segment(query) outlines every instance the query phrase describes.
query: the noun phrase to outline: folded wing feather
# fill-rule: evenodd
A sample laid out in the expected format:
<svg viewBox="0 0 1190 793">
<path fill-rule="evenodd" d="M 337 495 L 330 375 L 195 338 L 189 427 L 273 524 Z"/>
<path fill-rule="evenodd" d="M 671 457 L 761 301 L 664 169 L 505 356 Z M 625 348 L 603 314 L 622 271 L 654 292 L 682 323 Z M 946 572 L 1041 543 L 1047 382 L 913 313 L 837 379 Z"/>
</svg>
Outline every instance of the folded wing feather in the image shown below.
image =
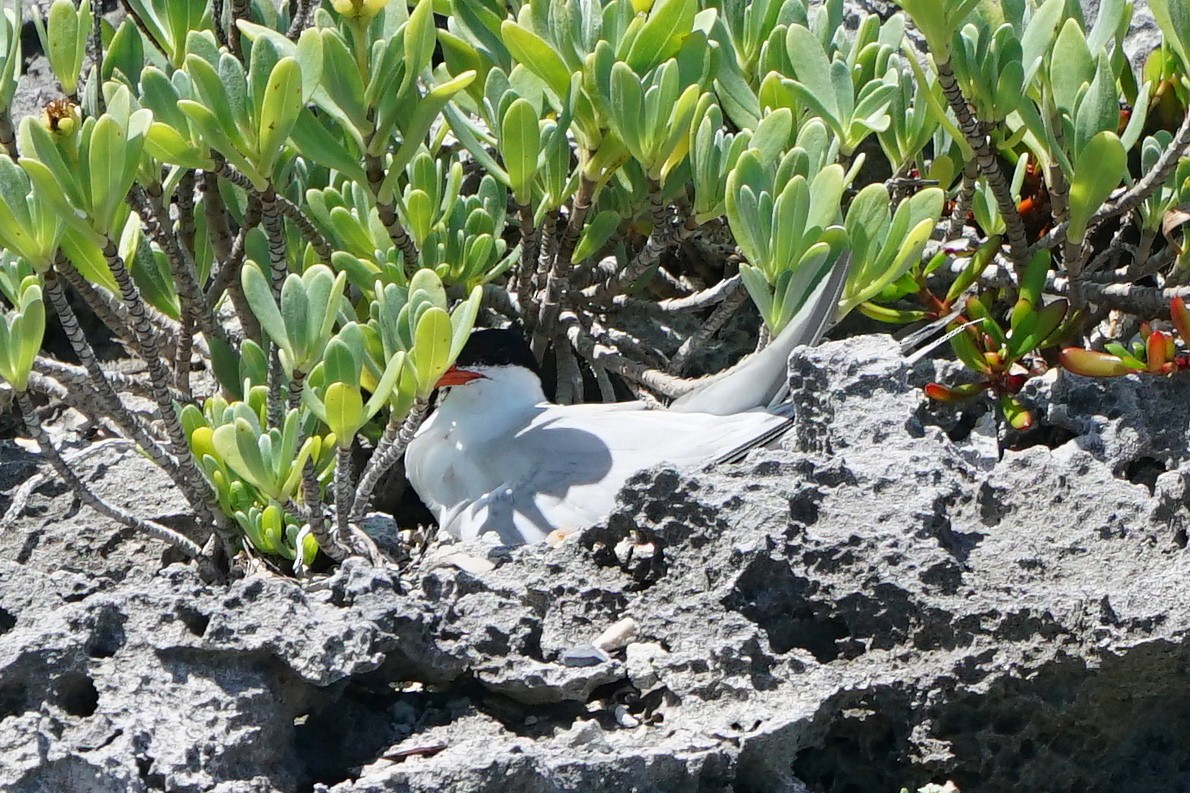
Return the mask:
<svg viewBox="0 0 1190 793">
<path fill-rule="evenodd" d="M 445 512 L 440 518 L 442 528 L 466 540 L 493 530 L 508 544 L 540 542 L 550 531 L 586 528 L 607 516 L 615 506 L 616 495 L 632 474 L 663 463 L 687 469 L 714 461 L 730 443 L 760 436 L 786 423 L 786 419 L 760 410 L 728 416 L 701 414 L 670 414 L 666 411 L 570 411 L 563 413 L 548 410 L 501 447 L 474 451 L 497 456 L 510 473 L 508 480 L 478 499 Z"/>
</svg>

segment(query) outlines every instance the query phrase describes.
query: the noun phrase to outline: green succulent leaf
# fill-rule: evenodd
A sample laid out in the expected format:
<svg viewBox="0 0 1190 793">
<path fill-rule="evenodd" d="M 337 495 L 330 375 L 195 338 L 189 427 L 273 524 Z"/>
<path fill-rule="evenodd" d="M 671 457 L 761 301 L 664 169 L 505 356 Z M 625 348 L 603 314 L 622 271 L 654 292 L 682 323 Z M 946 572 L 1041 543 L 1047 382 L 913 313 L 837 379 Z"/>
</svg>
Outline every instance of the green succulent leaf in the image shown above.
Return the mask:
<svg viewBox="0 0 1190 793">
<path fill-rule="evenodd" d="M 633 41 L 624 58 L 628 65 L 639 74 L 644 74 L 654 67 L 676 54 L 683 40 L 692 30 L 698 7 L 696 0 L 657 0 L 652 5 L 648 18 Z"/>
<path fill-rule="evenodd" d="M 326 413 L 325 423 L 341 443 L 350 443 L 356 433 L 363 425 L 366 419 L 361 391 L 358 387 L 344 382 L 333 382 L 327 387 L 324 400 Z"/>
<path fill-rule="evenodd" d="M 145 150 L 152 157 L 166 164 L 202 170 L 213 170 L 215 166 L 212 159 L 196 147 L 175 128 L 164 123 L 155 121 L 150 126 L 145 137 Z"/>
<path fill-rule="evenodd" d="M 538 112 L 528 100 L 518 97 L 508 108 L 501 125 L 500 149 L 508 176 L 508 183 L 518 205 L 528 205 L 532 198 L 533 179 L 536 175 L 541 148 Z"/>
<path fill-rule="evenodd" d="M 1076 374 L 1091 377 L 1116 377 L 1143 371 L 1145 367 L 1143 363 L 1129 356 L 1129 360 L 1124 360 L 1119 356 L 1106 352 L 1071 347 L 1061 350 L 1058 359 L 1062 367 Z"/>
<path fill-rule="evenodd" d="M 553 95 L 553 99 L 560 103 L 568 94 L 571 82 L 571 71 L 560 56 L 546 40 L 530 30 L 510 20 L 506 20 L 501 24 L 500 31 L 503 42 L 516 61 L 523 65 L 543 80 Z"/>
<path fill-rule="evenodd" d="M 403 126 L 403 143 L 394 155 L 389 167 L 390 178 L 402 172 L 407 164 L 413 157 L 440 114 L 445 112 L 448 118 L 453 118 L 453 109 L 449 104 L 451 99 L 470 85 L 476 77 L 475 71 L 468 71 L 433 87 L 425 96 L 418 100 L 409 120 Z M 382 199 L 387 196 L 386 190 L 392 189 L 393 185 L 386 179 L 380 194 Z M 377 134 L 372 140 L 384 140 L 384 136 Z M 384 127 L 378 125 L 378 132 L 383 131 Z"/>
<path fill-rule="evenodd" d="M 420 316 L 416 326 L 414 347 L 410 355 L 410 361 L 416 370 L 419 395 L 427 398 L 450 364 L 453 335 L 453 329 L 449 314 L 441 308 L 435 306 L 428 309 Z"/>
<path fill-rule="evenodd" d="M 1096 61 L 1089 48 L 1081 25 L 1074 18 L 1067 18 L 1059 31 L 1050 60 L 1049 83 L 1057 108 L 1073 115 L 1080 88 L 1086 83 L 1090 83 L 1095 77 Z"/>
<path fill-rule="evenodd" d="M 403 47 L 402 55 L 406 65 L 404 80 L 396 92 L 399 96 L 406 94 L 425 68 L 429 65 L 437 40 L 434 18 L 434 0 L 417 0 L 404 28 Z"/>
<path fill-rule="evenodd" d="M 207 122 L 211 129 L 217 129 L 220 133 L 218 143 L 240 152 L 246 150 L 247 146 L 241 132 L 240 124 L 247 124 L 249 119 L 246 103 L 246 78 L 242 68 L 234 58 L 220 58 L 218 64 L 222 69 L 202 58 L 193 54 L 186 57 L 185 70 L 194 87 L 199 106 L 206 112 L 200 114 Z M 196 117 L 180 102 L 178 108 L 194 121 Z M 231 156 L 229 152 L 223 152 L 225 156 Z M 216 141 L 212 140 L 211 145 L 216 145 Z M 233 111 L 233 101 L 236 107 Z"/>
<path fill-rule="evenodd" d="M 182 99 L 176 104 L 199 132 L 205 144 L 218 151 L 233 165 L 252 181 L 254 188 L 260 191 L 265 190 L 268 184 L 267 180 L 234 144 L 215 114 L 204 105 L 194 101 Z"/>
<path fill-rule="evenodd" d="M 935 59 L 946 59 L 949 53 L 952 36 L 979 4 L 981 0 L 899 0 L 898 4 L 904 9 L 927 40 L 928 47 Z"/>
<path fill-rule="evenodd" d="M 458 305 L 451 314 L 452 335 L 449 356 L 449 361 L 453 362 L 461 352 L 470 334 L 482 303 L 483 289 L 477 286 L 473 288 L 467 300 Z"/>
<path fill-rule="evenodd" d="M 1043 345 L 1059 328 L 1066 318 L 1068 307 L 1067 300 L 1060 299 L 1047 304 L 1043 307 L 1028 314 L 1034 319 L 1026 329 L 1022 323 L 1020 327 L 1015 327 L 1010 331 L 1008 351 L 1010 356 L 1015 359 Z"/>
<path fill-rule="evenodd" d="M 76 94 L 86 49 L 86 44 L 91 28 L 91 0 L 84 0 L 77 10 L 72 0 L 55 0 L 50 6 L 46 21 L 42 24 L 39 13 L 34 15 L 35 23 L 52 70 L 67 95 Z"/>
<path fill-rule="evenodd" d="M 1006 420 L 1013 429 L 1020 431 L 1026 431 L 1034 427 L 1035 419 L 1033 414 L 1015 395 L 1004 395 L 999 398 L 999 407 Z"/>
<path fill-rule="evenodd" d="M 112 274 L 98 242 L 93 233 L 82 233 L 74 226 L 64 229 L 60 243 L 61 247 L 76 269 L 90 282 L 105 288 L 113 294 L 119 294 L 119 286 Z"/>
<path fill-rule="evenodd" d="M 259 441 L 261 437 L 260 428 L 247 419 L 241 416 L 229 423 L 215 428 L 211 440 L 221 460 L 237 475 L 255 487 L 267 492 L 270 488 L 270 473 L 261 454 Z"/>
<path fill-rule="evenodd" d="M 126 18 L 116 30 L 105 51 L 100 74 L 103 80 L 120 80 L 131 87 L 135 86 L 145 65 L 145 59 L 143 38 L 132 21 Z"/>
<path fill-rule="evenodd" d="M 40 281 L 34 276 L 29 276 L 21 285 L 17 305 L 5 315 L 0 323 L 0 376 L 19 392 L 25 392 L 34 360 L 41 347 L 45 328 L 45 312 Z"/>
<path fill-rule="evenodd" d="M 343 382 L 355 387 L 359 387 L 361 370 L 360 364 L 363 351 L 363 342 L 358 325 L 351 323 L 342 328 L 328 343 L 324 351 L 322 363 L 325 382 Z"/>
<path fill-rule="evenodd" d="M 621 222 L 620 214 L 613 210 L 602 210 L 591 219 L 584 228 L 578 243 L 575 247 L 572 262 L 577 263 L 584 261 L 598 253 L 617 231 Z"/>
<path fill-rule="evenodd" d="M 298 119 L 302 107 L 302 78 L 301 69 L 296 59 L 285 57 L 278 61 L 270 74 L 264 96 L 259 98 L 257 144 L 259 155 L 257 166 L 260 172 L 266 174 L 271 173 Z"/>
<path fill-rule="evenodd" d="M 901 202 L 893 216 L 889 213 L 890 196 L 883 184 L 872 184 L 860 191 L 849 208 L 845 224 L 852 251 L 852 261 L 842 303 L 843 310 L 847 311 L 879 295 L 886 287 L 899 279 L 920 261 L 921 254 L 941 214 L 945 196 L 939 188 L 928 188 Z"/>
<path fill-rule="evenodd" d="M 1074 174 L 1069 191 L 1069 224 L 1067 232 L 1068 239 L 1075 243 L 1081 243 L 1085 236 L 1088 222 L 1120 183 L 1126 171 L 1127 156 L 1122 143 L 1113 131 L 1103 131 L 1091 138 L 1076 161 Z"/>
<path fill-rule="evenodd" d="M 957 357 L 970 369 L 981 374 L 988 375 L 992 374 L 992 369 L 981 351 L 977 349 L 970 335 L 964 331 L 950 337 L 950 344 Z"/>
<path fill-rule="evenodd" d="M 767 161 L 775 161 L 787 150 L 794 125 L 792 109 L 787 108 L 777 108 L 766 114 L 756 127 L 751 137 L 750 146 L 762 153 L 761 158 Z"/>
<path fill-rule="evenodd" d="M 1107 54 L 1100 54 L 1093 79 L 1079 101 L 1074 117 L 1075 134 L 1073 152 L 1076 161 L 1089 140 L 1101 131 L 1116 131 L 1119 123 L 1119 99 L 1116 87 L 1116 81 Z"/>
<path fill-rule="evenodd" d="M 1190 2 L 1186 0 L 1151 0 L 1149 6 L 1163 34 L 1165 42 L 1181 57 L 1183 70 L 1190 70 Z"/>
<path fill-rule="evenodd" d="M 0 10 L 0 107 L 8 108 L 15 93 L 23 59 L 22 54 L 21 33 L 23 10 L 20 3 L 16 3 L 14 9 L 6 6 Z"/>
<path fill-rule="evenodd" d="M 1042 294 L 1051 264 L 1051 257 L 1049 251 L 1043 250 L 1033 255 L 1025 267 L 1019 290 L 1019 297 L 1010 315 L 1010 324 L 1015 327 L 1023 318 L 1041 304 Z"/>
<path fill-rule="evenodd" d="M 407 359 L 405 353 L 400 352 L 388 359 L 382 372 L 372 388 L 372 392 L 364 406 L 365 420 L 369 420 L 386 404 L 391 404 L 390 400 L 401 379 Z"/>
<path fill-rule="evenodd" d="M 246 263 L 241 272 L 241 284 L 246 298 L 257 320 L 273 342 L 292 355 L 285 320 L 273 297 L 270 279 L 259 267 L 251 263 Z"/>
<path fill-rule="evenodd" d="M 1052 43 L 1066 5 L 1065 0 L 1045 0 L 1033 13 L 1021 38 L 1022 62 L 1025 68 L 1025 83 L 1029 82 L 1044 60 L 1045 55 Z"/>
<path fill-rule="evenodd" d="M 774 301 L 771 288 L 763 272 L 758 268 L 748 264 L 740 264 L 740 271 L 741 279 L 751 299 L 756 306 L 762 318 L 769 324 L 770 318 L 775 318 L 774 309 Z"/>
<path fill-rule="evenodd" d="M 63 225 L 56 212 L 44 202 L 37 200 L 28 173 L 7 157 L 0 157 L 0 246 L 20 255 L 39 271 L 43 271 L 51 265 L 63 230 Z"/>
</svg>

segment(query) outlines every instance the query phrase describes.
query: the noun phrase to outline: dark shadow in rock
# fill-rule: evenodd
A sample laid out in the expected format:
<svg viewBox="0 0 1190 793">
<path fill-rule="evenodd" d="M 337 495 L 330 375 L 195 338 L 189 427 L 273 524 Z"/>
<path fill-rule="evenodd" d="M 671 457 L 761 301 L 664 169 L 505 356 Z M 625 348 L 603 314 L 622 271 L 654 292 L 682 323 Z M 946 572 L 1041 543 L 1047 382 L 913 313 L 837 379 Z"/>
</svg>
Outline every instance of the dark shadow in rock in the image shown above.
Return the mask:
<svg viewBox="0 0 1190 793">
<path fill-rule="evenodd" d="M 376 761 L 391 747 L 418 733 L 449 724 L 464 716 L 479 712 L 489 716 L 510 732 L 523 738 L 538 739 L 552 735 L 559 727 L 568 728 L 579 718 L 587 715 L 584 703 L 543 706 L 528 706 L 486 690 L 474 679 L 464 678 L 441 690 L 399 691 L 390 686 L 380 671 L 350 679 L 335 699 L 312 709 L 294 721 L 293 756 L 301 758 L 303 765 L 298 775 L 297 790 L 304 793 L 318 784 L 330 786 L 358 777 L 363 767 Z M 597 696 L 611 697 L 614 692 L 606 686 Z"/>
<path fill-rule="evenodd" d="M 949 505 L 945 499 L 938 499 L 934 505 L 934 514 L 923 516 L 925 533 L 936 538 L 940 546 L 956 561 L 961 564 L 966 563 L 971 553 L 987 535 L 977 532 L 967 532 L 955 531 L 949 512 Z"/>
<path fill-rule="evenodd" d="M 816 523 L 819 518 L 819 509 L 824 496 L 819 487 L 802 483 L 794 494 L 789 497 L 789 519 L 801 528 L 807 527 Z"/>
<path fill-rule="evenodd" d="M 109 793 L 128 790 L 131 781 L 123 775 L 119 769 L 109 770 L 98 766 L 82 756 L 68 756 L 49 761 L 31 770 L 16 781 L 8 790 L 25 792 L 58 791 L 73 793 Z"/>
<path fill-rule="evenodd" d="M 563 702 L 543 705 L 539 704 L 529 705 L 490 691 L 476 684 L 475 688 L 469 691 L 470 698 L 478 710 L 496 720 L 508 731 L 521 737 L 536 739 L 550 736 L 559 728 L 566 729 L 572 726 L 577 719 L 589 716 L 584 702 Z M 610 696 L 623 683 L 617 682 L 598 687 L 589 695 L 591 701 Z M 610 727 L 610 721 L 601 725 L 605 728 Z"/>
<path fill-rule="evenodd" d="M 921 605 L 911 594 L 897 585 L 889 582 L 879 582 L 868 591 L 853 592 L 834 601 L 833 610 L 836 619 L 840 620 L 850 628 L 849 638 L 840 641 L 839 648 L 842 657 L 849 659 L 856 658 L 871 650 L 890 650 L 908 639 L 915 626 L 916 621 L 921 618 Z"/>
<path fill-rule="evenodd" d="M 33 475 L 42 461 L 40 457 L 5 439 L 25 434 L 24 424 L 17 417 L 16 412 L 11 411 L 5 414 L 11 418 L 11 423 L 0 417 L 0 440 L 0 455 L 0 492 L 7 494 Z M 0 510 L 7 511 L 12 501 L 6 494 L 0 497 Z M 15 433 L 10 434 L 6 431 L 10 426 L 15 429 Z"/>
<path fill-rule="evenodd" d="M 16 554 L 15 561 L 19 564 L 27 564 L 41 543 L 42 536 L 41 532 L 36 531 L 32 531 L 27 533 L 20 549 Z"/>
<path fill-rule="evenodd" d="M 751 685 L 757 691 L 774 691 L 779 688 L 780 680 L 772 674 L 773 660 L 760 645 L 758 639 L 753 638 L 747 641 L 740 649 L 743 654 L 748 660 L 748 674 Z"/>
<path fill-rule="evenodd" d="M 993 528 L 998 526 L 1005 516 L 1010 513 L 1011 507 L 1005 503 L 1001 489 L 985 481 L 980 484 L 977 494 L 977 502 L 979 506 L 980 520 L 986 527 Z"/>
<path fill-rule="evenodd" d="M 668 542 L 658 531 L 639 528 L 633 516 L 619 510 L 612 514 L 606 523 L 599 524 L 582 532 L 578 541 L 591 552 L 595 563 L 600 566 L 618 568 L 631 580 L 623 587 L 628 593 L 647 590 L 665 577 L 669 569 L 667 552 Z M 618 554 L 616 550 L 623 541 L 628 541 L 626 553 Z M 698 534 L 683 524 L 682 529 L 691 535 Z M 636 553 L 637 548 L 648 549 L 649 553 Z"/>
<path fill-rule="evenodd" d="M 846 623 L 834 616 L 832 605 L 815 598 L 816 585 L 808 579 L 797 576 L 787 562 L 766 556 L 756 556 L 740 575 L 732 592 L 723 602 L 726 607 L 738 612 L 764 630 L 774 653 L 785 654 L 796 648 L 807 650 L 821 663 L 828 663 L 840 657 L 839 641 L 850 635 Z"/>
<path fill-rule="evenodd" d="M 1020 451 L 1037 446 L 1043 446 L 1050 449 L 1056 449 L 1080 436 L 1064 427 L 1042 424 L 1027 432 L 1008 431 L 1002 444 L 1002 448 Z"/>
<path fill-rule="evenodd" d="M 148 789 L 153 790 L 166 790 L 166 779 L 162 774 L 153 770 L 155 759 L 149 755 L 141 755 L 135 758 L 135 764 L 140 778 Z"/>
<path fill-rule="evenodd" d="M 949 440 L 956 443 L 964 441 L 969 438 L 982 416 L 983 411 L 965 411 L 960 413 L 959 418 L 952 427 L 945 431 Z"/>
<path fill-rule="evenodd" d="M 116 552 L 125 544 L 137 536 L 138 532 L 134 529 L 130 527 L 119 527 L 114 529 L 107 537 L 104 543 L 98 547 L 97 552 L 100 557 L 106 559 Z"/>
<path fill-rule="evenodd" d="M 1185 684 L 1185 670 L 1190 660 L 1190 648 L 1155 641 L 1118 656 L 1106 656 L 1097 668 L 1088 668 L 1084 659 L 1062 656 L 1025 679 L 1002 674 L 988 689 L 961 691 L 945 698 L 932 716 L 932 737 L 949 743 L 954 758 L 934 771 L 954 780 L 962 791 L 1043 790 L 1059 793 L 1145 793 L 1158 790 L 1186 790 L 1190 784 L 1190 691 Z"/>
<path fill-rule="evenodd" d="M 0 608 L 0 635 L 6 634 L 14 628 L 17 623 L 17 617 L 6 609 Z"/>
<path fill-rule="evenodd" d="M 1134 484 L 1143 484 L 1149 491 L 1150 495 L 1155 494 L 1157 477 L 1166 472 L 1166 466 L 1157 459 L 1145 456 L 1134 459 L 1126 466 L 1123 472 L 1123 477 Z"/>
<path fill-rule="evenodd" d="M 943 594 L 952 595 L 957 592 L 962 582 L 963 567 L 951 560 L 943 560 L 924 569 L 919 575 L 919 580 L 928 586 L 935 588 Z"/>
<path fill-rule="evenodd" d="M 393 716 L 398 702 L 407 702 L 413 706 L 412 719 L 419 719 L 425 708 L 416 695 L 401 694 L 387 687 L 377 687 L 353 679 L 343 686 L 339 696 L 295 719 L 293 731 L 293 756 L 301 758 L 303 766 L 297 775 L 299 791 L 311 791 L 315 784 L 334 785 L 357 776 L 361 767 L 374 761 L 386 748 L 408 736 L 413 725 Z"/>
<path fill-rule="evenodd" d="M 10 717 L 18 716 L 30 709 L 28 688 L 21 682 L 0 686 L 0 721 Z"/>
<path fill-rule="evenodd" d="M 987 402 L 977 398 L 969 401 L 953 404 L 946 404 L 927 400 L 922 403 L 912 415 L 922 427 L 938 427 L 953 443 L 962 443 L 968 439 L 981 419 L 991 408 Z M 928 378 L 920 383 L 913 383 L 917 387 L 923 386 L 933 378 Z"/>
<path fill-rule="evenodd" d="M 984 632 L 979 614 L 969 614 L 956 617 L 955 613 L 933 608 L 921 608 L 912 638 L 913 647 L 922 651 L 953 650 L 960 645 L 969 643 L 974 636 Z"/>
<path fill-rule="evenodd" d="M 207 615 L 189 606 L 181 605 L 177 610 L 177 616 L 190 633 L 199 638 L 203 637 L 210 623 L 210 617 Z"/>
<path fill-rule="evenodd" d="M 899 790 L 911 779 L 910 709 L 908 691 L 879 687 L 863 691 L 849 692 L 824 705 L 820 715 L 832 714 L 820 741 L 797 752 L 791 764 L 792 773 L 816 793 L 869 793 L 880 790 Z"/>
<path fill-rule="evenodd" d="M 94 714 L 98 706 L 98 692 L 92 679 L 86 674 L 79 672 L 67 672 L 54 681 L 53 688 L 55 702 L 68 714 L 81 718 L 86 718 Z"/>
<path fill-rule="evenodd" d="M 85 645 L 85 650 L 88 656 L 92 658 L 100 659 L 113 657 L 124 645 L 126 641 L 124 624 L 128 616 L 114 609 L 105 609 L 96 616 L 94 625 Z"/>
</svg>

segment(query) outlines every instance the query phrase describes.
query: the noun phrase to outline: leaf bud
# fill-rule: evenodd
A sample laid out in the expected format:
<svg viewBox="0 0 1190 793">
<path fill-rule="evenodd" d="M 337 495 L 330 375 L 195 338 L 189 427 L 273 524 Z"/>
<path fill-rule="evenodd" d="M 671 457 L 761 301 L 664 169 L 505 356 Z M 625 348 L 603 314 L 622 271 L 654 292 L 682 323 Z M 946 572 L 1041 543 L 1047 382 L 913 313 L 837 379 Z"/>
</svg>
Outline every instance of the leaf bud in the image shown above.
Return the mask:
<svg viewBox="0 0 1190 793">
<path fill-rule="evenodd" d="M 66 98 L 61 98 L 50 101 L 44 108 L 41 121 L 44 127 L 56 137 L 68 138 L 73 136 L 79 129 L 81 122 L 81 112 L 78 106 Z"/>
<path fill-rule="evenodd" d="M 358 19 L 362 21 L 368 21 L 380 13 L 390 0 L 332 0 L 331 4 L 334 10 L 347 19 Z"/>
</svg>

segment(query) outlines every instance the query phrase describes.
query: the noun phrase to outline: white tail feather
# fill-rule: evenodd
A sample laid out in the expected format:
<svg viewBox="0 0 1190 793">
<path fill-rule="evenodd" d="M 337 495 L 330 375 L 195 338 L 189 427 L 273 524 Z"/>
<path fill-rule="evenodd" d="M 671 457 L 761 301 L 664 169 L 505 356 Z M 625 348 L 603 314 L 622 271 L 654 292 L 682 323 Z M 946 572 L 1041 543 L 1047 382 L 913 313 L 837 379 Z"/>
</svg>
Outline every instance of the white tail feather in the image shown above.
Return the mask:
<svg viewBox="0 0 1190 793">
<path fill-rule="evenodd" d="M 707 379 L 706 383 L 675 400 L 669 407 L 670 411 L 707 413 L 715 415 L 728 415 L 770 405 L 779 398 L 788 385 L 787 369 L 789 356 L 797 346 L 815 344 L 835 318 L 840 297 L 847 278 L 850 260 L 849 252 L 845 252 L 821 280 L 789 323 L 764 349 L 743 359 L 733 367 Z"/>
</svg>

